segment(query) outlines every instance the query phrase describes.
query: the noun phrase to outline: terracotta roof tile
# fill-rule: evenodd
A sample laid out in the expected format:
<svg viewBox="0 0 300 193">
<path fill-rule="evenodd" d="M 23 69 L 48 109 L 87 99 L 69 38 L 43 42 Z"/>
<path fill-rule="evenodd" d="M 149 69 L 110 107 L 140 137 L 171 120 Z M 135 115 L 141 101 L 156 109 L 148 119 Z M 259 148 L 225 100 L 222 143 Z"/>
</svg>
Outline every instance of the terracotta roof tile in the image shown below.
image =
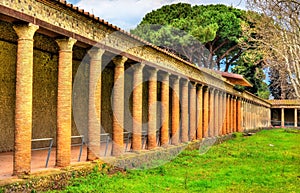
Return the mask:
<svg viewBox="0 0 300 193">
<path fill-rule="evenodd" d="M 267 100 L 273 105 L 300 105 L 300 100 L 295 99 L 293 100 Z"/>
</svg>

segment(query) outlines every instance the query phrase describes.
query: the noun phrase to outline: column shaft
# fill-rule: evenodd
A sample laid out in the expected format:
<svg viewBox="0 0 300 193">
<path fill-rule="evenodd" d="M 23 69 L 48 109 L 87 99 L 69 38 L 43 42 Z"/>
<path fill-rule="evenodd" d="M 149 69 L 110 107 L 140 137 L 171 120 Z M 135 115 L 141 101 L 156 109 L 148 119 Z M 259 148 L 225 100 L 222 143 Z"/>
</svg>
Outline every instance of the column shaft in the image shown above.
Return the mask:
<svg viewBox="0 0 300 193">
<path fill-rule="evenodd" d="M 16 69 L 16 86 L 15 121 L 15 134 L 13 162 L 13 174 L 16 175 L 24 173 L 30 173 L 31 169 L 31 148 L 32 126 L 32 103 L 33 81 L 33 37 L 35 33 L 38 28 L 38 26 L 31 24 L 19 25 L 13 27 L 16 32 L 18 36 L 17 60 Z"/>
<path fill-rule="evenodd" d="M 242 112 L 241 99 L 238 99 L 237 102 L 237 132 L 241 132 L 242 130 Z"/>
<path fill-rule="evenodd" d="M 214 118 L 213 116 L 214 121 L 213 136 L 218 136 L 219 134 L 219 120 L 220 118 L 219 113 L 219 109 L 220 105 L 219 102 L 218 98 L 219 100 L 218 94 L 219 96 L 219 91 L 216 91 L 214 97 Z"/>
<path fill-rule="evenodd" d="M 282 108 L 281 111 L 281 127 L 285 127 L 285 119 L 284 108 Z"/>
<path fill-rule="evenodd" d="M 155 148 L 156 146 L 156 142 L 157 122 L 157 71 L 156 69 L 153 69 L 149 70 L 150 77 L 149 77 L 148 104 L 148 144 L 147 146 L 150 150 Z"/>
<path fill-rule="evenodd" d="M 58 83 L 58 88 L 57 111 L 57 139 L 56 160 L 56 165 L 59 167 L 64 167 L 69 165 L 71 160 L 71 127 L 72 97 L 72 50 L 73 46 L 76 42 L 76 40 L 71 38 L 66 39 L 61 39 L 55 40 L 59 46 L 60 52 L 59 50 Z"/>
<path fill-rule="evenodd" d="M 88 141 L 87 156 L 87 160 L 94 160 L 100 157 L 100 145 L 101 123 L 101 73 L 102 57 L 104 50 L 95 48 L 88 51 L 88 53 L 90 56 L 89 82 L 89 91 L 88 114 Z"/>
<path fill-rule="evenodd" d="M 188 81 L 186 80 L 183 81 L 182 90 L 182 94 L 181 111 L 181 122 L 182 132 L 181 141 L 184 142 L 188 142 L 188 130 L 189 124 L 188 105 L 189 107 L 188 100 Z"/>
<path fill-rule="evenodd" d="M 196 139 L 196 104 L 197 106 L 196 99 L 196 84 L 194 83 L 192 83 L 190 87 L 190 103 L 189 107 L 190 109 L 189 124 L 190 122 L 189 140 L 191 141 Z"/>
<path fill-rule="evenodd" d="M 214 120 L 215 116 L 214 115 L 214 109 L 215 111 L 214 107 L 215 109 L 214 104 L 215 95 L 214 93 L 214 89 L 211 89 L 210 92 L 210 100 L 209 105 L 210 103 L 209 112 L 209 126 L 208 137 L 213 137 L 214 135 L 214 127 L 215 129 Z"/>
<path fill-rule="evenodd" d="M 162 112 L 161 121 L 162 125 L 161 132 L 161 146 L 167 146 L 169 142 L 169 74 L 164 74 L 162 78 L 161 94 Z"/>
<path fill-rule="evenodd" d="M 209 90 L 206 86 L 203 91 L 204 91 L 203 98 L 203 137 L 206 138 L 208 137 L 208 133 L 209 117 Z"/>
<path fill-rule="evenodd" d="M 298 125 L 298 121 L 297 108 L 295 108 L 294 111 L 294 127 L 297 127 Z"/>
<path fill-rule="evenodd" d="M 223 105 L 222 112 L 222 135 L 225 135 L 226 133 L 226 94 L 225 92 L 222 96 L 222 101 Z"/>
<path fill-rule="evenodd" d="M 237 130 L 237 101 L 235 96 L 233 99 L 233 132 L 236 132 Z"/>
<path fill-rule="evenodd" d="M 227 95 L 226 100 L 226 134 L 230 133 L 230 95 Z"/>
<path fill-rule="evenodd" d="M 172 89 L 173 87 L 172 94 L 172 124 L 172 136 L 171 143 L 174 145 L 178 145 L 179 141 L 179 135 L 180 123 L 179 125 L 180 119 L 180 106 L 179 108 L 180 102 L 179 103 L 180 98 L 179 88 L 180 89 L 179 79 L 177 76 L 172 82 Z"/>
<path fill-rule="evenodd" d="M 133 81 L 133 113 L 132 111 L 133 119 L 133 130 L 132 147 L 133 151 L 140 151 L 142 148 L 142 110 L 143 102 L 142 104 L 143 94 L 143 69 L 144 65 L 142 64 L 136 64 L 132 67 L 134 68 Z"/>
<path fill-rule="evenodd" d="M 203 89 L 202 85 L 200 86 L 199 87 L 199 88 L 197 92 L 197 139 L 202 139 L 203 137 Z"/>
<path fill-rule="evenodd" d="M 112 154 L 114 156 L 118 156 L 122 154 L 123 152 L 123 146 L 124 140 L 123 142 L 124 122 L 124 80 L 125 76 L 124 71 L 124 66 L 127 59 L 127 58 L 120 56 L 118 56 L 113 59 L 113 63 L 115 64 L 114 71 L 114 85 L 112 97 L 113 107 L 113 128 L 112 139 L 113 137 Z"/>
</svg>

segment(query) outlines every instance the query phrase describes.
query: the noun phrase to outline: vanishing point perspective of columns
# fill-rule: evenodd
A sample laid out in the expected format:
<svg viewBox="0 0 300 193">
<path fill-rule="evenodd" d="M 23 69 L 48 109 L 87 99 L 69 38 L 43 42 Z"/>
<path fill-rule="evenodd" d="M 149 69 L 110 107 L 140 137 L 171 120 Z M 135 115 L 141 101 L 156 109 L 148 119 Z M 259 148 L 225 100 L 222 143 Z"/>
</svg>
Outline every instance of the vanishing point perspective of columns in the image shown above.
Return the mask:
<svg viewBox="0 0 300 193">
<path fill-rule="evenodd" d="M 116 56 L 111 60 L 113 75 L 113 90 L 111 98 L 112 107 L 112 126 L 110 134 L 112 145 L 111 156 L 119 156 L 124 153 L 125 139 L 124 132 L 131 132 L 131 138 L 130 147 L 132 152 L 138 152 L 144 149 L 152 150 L 158 147 L 165 147 L 195 140 L 224 135 L 266 125 L 270 114 L 268 108 L 235 94 L 200 81 L 191 80 L 183 74 L 169 72 L 163 68 L 155 67 L 145 62 L 135 62 L 123 56 Z M 17 48 L 16 85 L 15 129 L 14 160 L 14 174 L 27 173 L 31 170 L 32 111 L 33 91 L 33 37 L 39 27 L 32 24 L 21 24 L 13 26 L 18 38 Z M 58 51 L 57 103 L 56 138 L 56 167 L 67 167 L 71 161 L 72 102 L 72 87 L 73 47 L 77 41 L 72 38 L 61 38 L 56 40 Z M 106 51 L 101 48 L 93 48 L 86 53 L 89 57 L 88 90 L 87 134 L 86 138 L 87 150 L 87 160 L 93 160 L 100 157 L 102 124 L 101 123 L 101 99 L 102 93 L 106 92 L 101 81 L 103 57 Z M 126 71 L 126 66 L 130 66 L 132 70 L 131 84 L 132 88 L 132 106 L 130 120 L 125 120 L 125 99 Z M 125 130 L 125 121 L 132 123 L 130 131 Z M 143 122 L 143 117 L 147 117 L 147 123 Z M 145 103 L 147 108 L 145 112 Z M 142 146 L 144 141 L 146 145 Z"/>
</svg>

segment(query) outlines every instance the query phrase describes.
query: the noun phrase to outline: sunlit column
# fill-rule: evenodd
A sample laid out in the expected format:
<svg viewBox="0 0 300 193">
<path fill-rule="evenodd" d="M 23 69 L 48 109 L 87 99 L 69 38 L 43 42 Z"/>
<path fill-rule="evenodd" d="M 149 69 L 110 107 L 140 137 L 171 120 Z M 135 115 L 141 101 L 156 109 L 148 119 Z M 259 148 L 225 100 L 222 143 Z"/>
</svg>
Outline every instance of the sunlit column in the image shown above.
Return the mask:
<svg viewBox="0 0 300 193">
<path fill-rule="evenodd" d="M 39 27 L 30 23 L 30 24 L 17 25 L 13 26 L 14 29 L 18 37 L 17 52 L 16 75 L 16 88 L 15 119 L 14 144 L 13 167 L 13 174 L 16 175 L 26 173 L 30 173 L 31 169 L 31 148 L 32 126 L 32 109 L 33 75 L 33 38 L 35 33 Z"/>
</svg>

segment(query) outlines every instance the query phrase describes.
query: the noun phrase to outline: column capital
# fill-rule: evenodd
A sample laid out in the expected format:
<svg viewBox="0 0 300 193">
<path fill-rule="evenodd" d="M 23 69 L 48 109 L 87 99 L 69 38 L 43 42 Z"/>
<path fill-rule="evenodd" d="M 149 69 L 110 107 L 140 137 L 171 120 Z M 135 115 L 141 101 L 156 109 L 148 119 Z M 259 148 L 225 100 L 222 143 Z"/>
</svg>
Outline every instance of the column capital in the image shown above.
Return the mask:
<svg viewBox="0 0 300 193">
<path fill-rule="evenodd" d="M 90 56 L 92 60 L 101 60 L 103 53 L 104 55 L 105 50 L 98 48 L 93 48 L 89 50 L 87 51 L 89 52 L 87 52 L 89 56 Z"/>
<path fill-rule="evenodd" d="M 199 83 L 197 85 L 199 89 L 203 89 L 204 87 L 204 85 Z"/>
<path fill-rule="evenodd" d="M 137 63 L 131 66 L 134 71 L 139 71 L 143 70 L 143 69 L 145 66 L 145 64 L 141 63 Z"/>
<path fill-rule="evenodd" d="M 112 59 L 113 63 L 117 66 L 124 66 L 125 62 L 129 59 L 127 57 L 121 56 L 119 55 L 117 56 Z"/>
<path fill-rule="evenodd" d="M 147 68 L 147 71 L 151 77 L 152 76 L 157 75 L 158 69 L 154 68 Z"/>
<path fill-rule="evenodd" d="M 175 83 L 175 81 L 178 82 L 179 81 L 179 77 L 175 75 L 171 76 L 170 75 L 170 80 L 174 81 Z"/>
<path fill-rule="evenodd" d="M 13 28 L 15 31 L 20 41 L 21 39 L 24 40 L 32 40 L 35 33 L 39 28 L 40 27 L 31 23 L 27 24 L 17 24 L 13 26 Z"/>
<path fill-rule="evenodd" d="M 163 71 L 160 71 L 162 72 L 158 74 L 161 75 L 158 77 L 162 80 L 160 81 L 164 81 L 168 79 L 169 79 L 169 78 L 171 74 L 171 73 Z"/>
<path fill-rule="evenodd" d="M 198 83 L 194 82 L 190 82 L 192 81 L 189 82 L 193 89 L 194 88 L 195 89 L 196 88 Z"/>
<path fill-rule="evenodd" d="M 212 87 L 208 87 L 209 91 L 209 92 L 214 93 L 214 92 L 216 89 Z"/>
<path fill-rule="evenodd" d="M 77 40 L 70 37 L 70 38 L 57 39 L 56 41 L 59 47 L 59 50 L 62 51 L 72 51 L 73 46 L 77 41 Z"/>
<path fill-rule="evenodd" d="M 183 85 L 183 87 L 188 87 L 188 83 L 189 81 L 187 79 L 183 78 L 181 78 Z"/>
</svg>

